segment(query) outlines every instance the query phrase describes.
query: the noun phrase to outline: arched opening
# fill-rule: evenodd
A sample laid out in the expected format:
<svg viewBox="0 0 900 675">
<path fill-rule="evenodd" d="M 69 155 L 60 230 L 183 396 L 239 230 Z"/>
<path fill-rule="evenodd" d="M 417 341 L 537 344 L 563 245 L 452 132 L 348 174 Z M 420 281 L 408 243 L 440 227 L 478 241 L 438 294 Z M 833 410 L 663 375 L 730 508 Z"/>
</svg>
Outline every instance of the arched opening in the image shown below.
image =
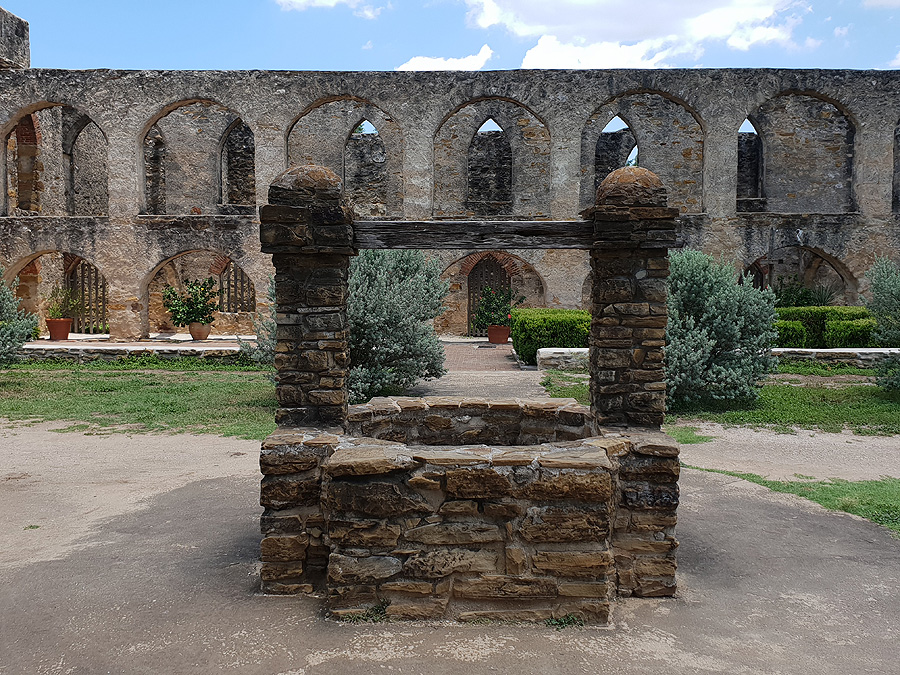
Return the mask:
<svg viewBox="0 0 900 675">
<path fill-rule="evenodd" d="M 900 213 L 900 122 L 899 120 L 894 132 L 894 155 L 893 178 L 893 187 L 892 210 L 895 213 Z"/>
<path fill-rule="evenodd" d="M 762 142 L 756 128 L 750 120 L 746 119 L 739 128 L 737 152 L 738 163 L 737 168 L 737 190 L 736 211 L 741 212 L 761 212 L 766 210 L 765 197 L 763 191 L 763 151 Z"/>
<path fill-rule="evenodd" d="M 165 260 L 158 266 L 149 283 L 148 290 L 149 303 L 148 310 L 149 329 L 151 333 L 170 334 L 186 330 L 173 324 L 170 315 L 163 305 L 163 291 L 167 285 L 182 290 L 186 282 L 214 277 L 219 294 L 219 306 L 214 318 L 212 333 L 222 335 L 248 335 L 254 333 L 253 320 L 256 309 L 256 294 L 253 282 L 243 269 L 228 256 L 212 251 L 198 250 L 184 252 Z"/>
<path fill-rule="evenodd" d="M 509 139 L 506 133 L 492 118 L 488 118 L 478 129 L 470 142 L 467 154 L 467 187 L 466 208 L 478 216 L 491 216 L 511 213 L 513 186 L 512 151 Z"/>
<path fill-rule="evenodd" d="M 144 213 L 159 215 L 231 214 L 244 212 L 240 207 L 254 207 L 256 202 L 255 181 L 255 146 L 253 133 L 236 112 L 211 101 L 184 102 L 163 115 L 152 124 L 142 140 L 144 167 Z"/>
<path fill-rule="evenodd" d="M 220 203 L 224 205 L 255 206 L 256 200 L 255 177 L 255 142 L 253 132 L 240 118 L 226 131 L 222 146 L 221 169 L 221 192 Z"/>
<path fill-rule="evenodd" d="M 468 334 L 474 336 L 483 336 L 487 335 L 486 327 L 477 328 L 474 324 L 474 318 L 479 306 L 483 290 L 486 286 L 497 292 L 507 292 L 511 287 L 510 277 L 499 260 L 492 256 L 484 256 L 472 269 L 468 275 L 468 323 L 469 329 Z"/>
<path fill-rule="evenodd" d="M 852 185 L 855 133 L 855 127 L 850 117 L 833 103 L 808 94 L 786 93 L 771 99 L 758 108 L 751 116 L 765 153 L 760 192 L 766 198 L 765 211 L 779 213 L 842 213 L 856 211 Z"/>
<path fill-rule="evenodd" d="M 388 113 L 369 101 L 347 97 L 317 102 L 301 115 L 290 128 L 287 138 L 288 166 L 312 164 L 328 167 L 344 180 L 345 192 L 353 205 L 355 215 L 360 218 L 394 218 L 403 216 L 403 165 L 404 143 L 401 128 Z"/>
<path fill-rule="evenodd" d="M 621 117 L 616 116 L 604 127 L 597 140 L 594 159 L 595 173 L 595 191 L 609 173 L 626 166 L 638 166 L 638 147 L 634 134 L 626 122 Z"/>
<path fill-rule="evenodd" d="M 746 270 L 752 277 L 754 285 L 760 288 L 770 288 L 775 291 L 782 306 L 798 305 L 822 304 L 854 305 L 858 303 L 858 282 L 846 266 L 832 256 L 818 249 L 798 245 L 783 247 L 772 251 L 750 264 Z"/>
<path fill-rule="evenodd" d="M 377 128 L 368 119 L 364 119 L 356 125 L 347 140 L 344 149 L 344 179 L 345 193 L 352 204 L 356 216 L 362 218 L 371 218 L 386 217 L 388 196 L 387 197 L 388 176 L 386 164 L 387 156 L 383 142 Z"/>
<path fill-rule="evenodd" d="M 102 131 L 91 119 L 70 106 L 53 104 L 35 112 L 23 116 L 6 138 L 6 213 L 10 215 L 27 216 L 41 215 L 46 216 L 102 216 L 108 214 L 108 176 L 107 141 Z"/>
<path fill-rule="evenodd" d="M 39 326 L 42 332 L 46 332 L 46 318 L 53 318 L 48 315 L 51 298 L 58 289 L 67 290 L 78 304 L 78 309 L 73 315 L 64 317 L 73 319 L 72 332 L 86 334 L 108 334 L 108 286 L 105 278 L 95 265 L 74 253 L 53 251 L 36 255 L 21 268 L 17 274 L 18 284 L 16 294 L 20 301 L 20 307 L 39 316 Z"/>
</svg>

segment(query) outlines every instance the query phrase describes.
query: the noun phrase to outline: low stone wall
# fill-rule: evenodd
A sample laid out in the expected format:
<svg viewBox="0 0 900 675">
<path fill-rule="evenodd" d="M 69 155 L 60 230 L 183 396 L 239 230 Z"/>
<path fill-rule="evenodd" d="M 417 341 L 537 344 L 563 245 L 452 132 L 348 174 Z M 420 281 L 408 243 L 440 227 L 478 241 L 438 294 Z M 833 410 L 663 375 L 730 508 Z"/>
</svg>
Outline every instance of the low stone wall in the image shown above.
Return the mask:
<svg viewBox="0 0 900 675">
<path fill-rule="evenodd" d="M 536 361 L 538 370 L 587 370 L 589 363 L 589 348 L 544 348 L 537 350 Z"/>
<path fill-rule="evenodd" d="M 778 348 L 771 351 L 781 359 L 796 360 L 809 360 L 831 365 L 843 365 L 862 368 L 873 368 L 882 360 L 890 356 L 900 356 L 900 348 L 833 349 L 808 349 Z"/>
<path fill-rule="evenodd" d="M 536 431 L 519 433 L 519 438 L 537 438 L 529 445 L 467 444 L 425 445 L 309 429 L 279 429 L 264 442 L 262 450 L 262 586 L 267 593 L 297 593 L 325 589 L 328 609 L 336 616 L 357 614 L 378 603 L 389 603 L 385 612 L 395 618 L 539 620 L 573 614 L 588 622 L 607 623 L 611 601 L 617 596 L 663 596 L 675 593 L 675 535 L 679 467 L 677 445 L 664 434 L 647 430 L 593 429 L 590 413 L 573 403 L 492 402 L 469 399 L 384 399 L 351 408 L 352 425 L 373 425 L 374 430 L 389 433 L 390 425 L 374 428 L 393 417 L 395 430 L 419 443 L 414 424 L 450 420 L 447 438 L 458 438 L 488 422 L 492 410 L 517 417 L 525 429 L 551 411 L 579 418 L 591 437 L 575 440 L 541 438 Z M 507 438 L 511 430 L 496 431 L 496 438 Z"/>
<path fill-rule="evenodd" d="M 221 361 L 225 363 L 235 362 L 240 357 L 240 349 L 238 345 L 209 347 L 197 345 L 158 346 L 149 344 L 145 346 L 102 345 L 94 344 L 88 346 L 72 341 L 68 344 L 55 343 L 51 345 L 32 343 L 24 345 L 20 353 L 26 361 L 62 360 L 83 363 L 94 361 L 115 361 L 126 358 L 153 355 L 162 359 L 177 359 L 187 357 L 193 357 Z"/>
</svg>

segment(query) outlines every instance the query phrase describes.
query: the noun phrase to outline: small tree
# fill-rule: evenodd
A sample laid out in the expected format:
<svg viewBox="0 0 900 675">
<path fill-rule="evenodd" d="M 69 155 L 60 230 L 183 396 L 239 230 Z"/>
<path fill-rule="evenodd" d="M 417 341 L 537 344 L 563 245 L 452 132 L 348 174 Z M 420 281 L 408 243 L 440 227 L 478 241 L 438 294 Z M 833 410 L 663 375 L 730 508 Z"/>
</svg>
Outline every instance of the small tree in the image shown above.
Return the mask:
<svg viewBox="0 0 900 675">
<path fill-rule="evenodd" d="M 443 375 L 444 350 L 433 330 L 433 320 L 443 311 L 443 300 L 448 290 L 448 284 L 440 279 L 440 268 L 435 260 L 428 261 L 420 251 L 378 251 L 364 250 L 351 261 L 348 309 L 350 332 L 350 355 L 349 394 L 351 402 L 363 402 L 375 395 L 397 393 L 421 379 L 433 379 Z"/>
<path fill-rule="evenodd" d="M 866 275 L 870 280 L 872 299 L 866 304 L 877 322 L 877 327 L 873 337 L 880 344 L 887 347 L 900 347 L 900 267 L 885 258 L 879 258 Z M 878 385 L 887 390 L 900 390 L 900 356 L 891 356 L 881 360 L 876 367 Z"/>
<path fill-rule="evenodd" d="M 773 327 L 775 297 L 772 291 L 754 289 L 748 277 L 739 278 L 729 263 L 716 261 L 699 251 L 686 250 L 672 254 L 669 282 L 669 317 L 665 363 L 670 407 L 677 407 L 703 400 L 744 400 L 757 398 L 761 378 L 773 369 L 777 361 L 771 354 L 771 346 L 778 335 Z"/>
<path fill-rule="evenodd" d="M 163 306 L 171 314 L 173 322 L 176 326 L 187 326 L 192 323 L 213 324 L 213 313 L 218 309 L 217 303 L 219 295 L 214 277 L 209 277 L 205 280 L 185 281 L 183 292 L 167 285 L 163 291 Z"/>
<path fill-rule="evenodd" d="M 503 326 L 510 326 L 512 318 L 512 308 L 520 305 L 525 300 L 525 296 L 515 297 L 512 288 L 496 290 L 488 286 L 483 286 L 480 299 L 473 320 L 473 328 L 478 329 L 485 329 L 490 325 Z"/>
<path fill-rule="evenodd" d="M 15 295 L 15 289 L 19 280 L 13 281 L 12 289 L 0 280 L 0 365 L 6 365 L 19 359 L 19 352 L 23 344 L 34 336 L 38 321 L 37 316 L 19 309 L 19 300 Z M 3 270 L 0 266 L 0 279 L 2 279 Z"/>
</svg>

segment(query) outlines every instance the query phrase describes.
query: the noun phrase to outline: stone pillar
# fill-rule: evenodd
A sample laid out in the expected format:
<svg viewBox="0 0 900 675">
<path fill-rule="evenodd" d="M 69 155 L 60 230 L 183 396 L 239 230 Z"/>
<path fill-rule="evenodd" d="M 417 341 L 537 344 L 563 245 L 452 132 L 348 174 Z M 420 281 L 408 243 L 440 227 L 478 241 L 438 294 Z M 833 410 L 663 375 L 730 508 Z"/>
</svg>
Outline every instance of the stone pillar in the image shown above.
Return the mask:
<svg viewBox="0 0 900 675">
<path fill-rule="evenodd" d="M 351 212 L 344 202 L 341 181 L 331 170 L 317 165 L 291 168 L 279 176 L 269 189 L 269 204 L 260 209 L 260 236 L 263 253 L 270 253 L 276 270 L 277 332 L 276 356 L 278 409 L 275 422 L 281 427 L 344 426 L 347 414 L 347 394 L 346 379 L 349 362 L 349 333 L 346 306 L 348 294 L 349 261 L 354 252 Z"/>
<path fill-rule="evenodd" d="M 663 367 L 663 353 L 667 320 L 667 279 L 669 268 L 668 249 L 675 245 L 675 209 L 668 208 L 665 187 L 655 174 L 640 167 L 626 167 L 610 174 L 599 187 L 595 206 L 582 213 L 594 222 L 594 242 L 591 252 L 593 282 L 591 335 L 590 339 L 591 407 L 599 425 L 660 427 L 665 415 L 665 387 Z"/>
</svg>

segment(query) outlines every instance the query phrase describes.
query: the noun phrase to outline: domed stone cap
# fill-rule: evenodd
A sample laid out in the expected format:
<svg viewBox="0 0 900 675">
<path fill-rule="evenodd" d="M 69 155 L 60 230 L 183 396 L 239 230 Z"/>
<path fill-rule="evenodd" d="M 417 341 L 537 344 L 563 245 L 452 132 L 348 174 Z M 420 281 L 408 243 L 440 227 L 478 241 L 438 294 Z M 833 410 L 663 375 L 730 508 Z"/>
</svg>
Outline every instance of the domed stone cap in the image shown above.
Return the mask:
<svg viewBox="0 0 900 675">
<path fill-rule="evenodd" d="M 595 203 L 599 206 L 606 204 L 621 206 L 652 207 L 667 207 L 667 195 L 666 190 L 658 176 L 645 168 L 637 167 L 624 167 L 610 173 L 603 181 L 597 190 Z"/>
<path fill-rule="evenodd" d="M 319 201 L 323 200 L 338 201 L 342 195 L 342 181 L 333 171 L 325 167 L 316 165 L 293 166 L 278 176 L 269 188 L 269 203 L 278 205 L 299 206 L 305 205 L 314 200 Z"/>
</svg>

